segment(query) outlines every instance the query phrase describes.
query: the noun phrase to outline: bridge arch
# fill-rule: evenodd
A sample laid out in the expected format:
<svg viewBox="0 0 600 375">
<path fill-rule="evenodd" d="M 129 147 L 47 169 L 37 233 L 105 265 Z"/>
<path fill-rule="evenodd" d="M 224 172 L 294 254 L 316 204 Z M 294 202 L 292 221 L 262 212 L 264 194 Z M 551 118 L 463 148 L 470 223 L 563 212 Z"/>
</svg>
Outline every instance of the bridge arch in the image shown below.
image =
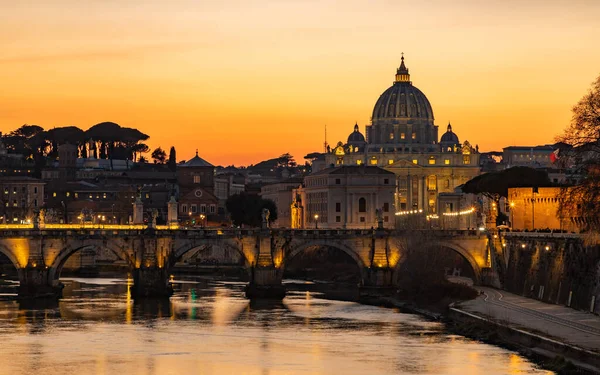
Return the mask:
<svg viewBox="0 0 600 375">
<path fill-rule="evenodd" d="M 85 245 L 68 247 L 61 249 L 49 268 L 49 280 L 58 280 L 64 266 L 69 258 L 75 253 L 82 250 L 88 249 L 92 249 L 97 252 L 99 248 L 104 248 L 110 251 L 114 254 L 121 260 L 126 261 L 128 266 L 132 269 L 134 265 L 132 260 L 127 253 L 123 251 L 119 251 L 114 249 L 109 246 L 93 244 L 87 244 Z"/>
<path fill-rule="evenodd" d="M 361 280 L 365 280 L 367 276 L 367 266 L 358 253 L 352 248 L 342 243 L 329 240 L 311 240 L 309 241 L 304 241 L 295 246 L 291 246 L 285 253 L 280 268 L 281 275 L 285 270 L 286 264 L 292 259 L 301 253 L 313 247 L 328 247 L 336 249 L 346 254 L 352 258 L 359 269 Z"/>
<path fill-rule="evenodd" d="M 6 256 L 17 270 L 18 271 L 23 267 L 19 262 L 18 258 L 17 257 L 14 253 L 14 252 L 9 249 L 5 246 L 4 245 L 0 245 L 0 253 Z"/>
<path fill-rule="evenodd" d="M 475 277 L 474 284 L 481 284 L 481 268 L 474 257 L 473 257 L 469 251 L 465 249 L 458 245 L 451 242 L 438 242 L 433 245 L 435 245 L 452 250 L 460 255 L 464 259 L 468 262 L 472 269 Z"/>
<path fill-rule="evenodd" d="M 172 256 L 172 263 L 174 263 L 169 265 L 172 266 L 178 261 L 186 254 L 193 251 L 203 251 L 210 246 L 215 246 L 234 251 L 241 255 L 242 259 L 244 259 L 245 264 L 250 264 L 249 260 L 243 250 L 241 245 L 236 241 L 235 243 L 231 243 L 227 241 L 217 242 L 209 241 L 204 242 L 189 244 L 184 245 L 175 250 Z"/>
<path fill-rule="evenodd" d="M 454 253 L 459 255 L 468 263 L 472 270 L 475 280 L 473 280 L 474 284 L 481 284 L 481 268 L 479 264 L 469 251 L 465 249 L 459 245 L 451 242 L 441 241 L 429 243 L 425 247 L 429 249 L 436 248 L 444 248 L 454 252 Z M 401 254 L 400 260 L 396 265 L 394 269 L 395 277 L 397 283 L 398 279 L 401 275 L 400 269 L 404 265 L 407 258 L 405 254 Z"/>
</svg>

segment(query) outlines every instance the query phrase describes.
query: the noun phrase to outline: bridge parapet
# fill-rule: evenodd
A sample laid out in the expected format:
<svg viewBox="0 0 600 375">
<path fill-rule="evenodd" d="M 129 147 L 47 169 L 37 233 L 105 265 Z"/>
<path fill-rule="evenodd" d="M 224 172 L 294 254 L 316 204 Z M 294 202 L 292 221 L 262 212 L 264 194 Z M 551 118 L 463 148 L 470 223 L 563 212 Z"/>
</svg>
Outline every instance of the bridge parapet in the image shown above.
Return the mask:
<svg viewBox="0 0 600 375">
<path fill-rule="evenodd" d="M 507 238 L 513 238 L 536 239 L 542 239 L 546 238 L 557 239 L 583 239 L 585 235 L 581 234 L 570 233 L 548 232 L 505 232 L 501 235 Z"/>
</svg>

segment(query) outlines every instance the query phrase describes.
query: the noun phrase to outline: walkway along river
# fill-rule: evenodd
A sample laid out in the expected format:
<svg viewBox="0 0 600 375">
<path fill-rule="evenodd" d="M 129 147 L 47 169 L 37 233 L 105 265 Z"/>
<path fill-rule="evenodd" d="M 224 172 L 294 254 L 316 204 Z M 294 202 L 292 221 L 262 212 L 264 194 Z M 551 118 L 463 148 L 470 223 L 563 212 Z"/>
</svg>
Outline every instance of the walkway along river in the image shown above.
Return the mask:
<svg viewBox="0 0 600 375">
<path fill-rule="evenodd" d="M 483 374 L 487 375 L 524 374 L 553 374 L 540 369 L 516 353 L 447 333 L 442 323 L 427 321 L 416 315 L 400 313 L 396 310 L 327 299 L 321 294 L 289 286 L 286 298 L 280 302 L 251 302 L 243 297 L 244 282 L 197 279 L 190 281 L 174 281 L 175 293 L 170 299 L 135 302 L 130 298 L 131 281 L 124 279 L 65 279 L 64 297 L 57 306 L 44 309 L 28 309 L 11 300 L 0 301 L 0 374 L 130 374 L 258 374 L 262 375 L 295 374 Z"/>
</svg>

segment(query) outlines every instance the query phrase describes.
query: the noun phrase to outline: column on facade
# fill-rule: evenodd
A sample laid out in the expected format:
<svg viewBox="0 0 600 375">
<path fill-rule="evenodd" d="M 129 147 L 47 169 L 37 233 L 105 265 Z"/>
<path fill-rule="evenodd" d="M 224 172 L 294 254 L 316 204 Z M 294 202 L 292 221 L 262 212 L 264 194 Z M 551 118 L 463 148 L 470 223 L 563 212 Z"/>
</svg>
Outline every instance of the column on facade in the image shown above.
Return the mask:
<svg viewBox="0 0 600 375">
<path fill-rule="evenodd" d="M 417 209 L 423 209 L 423 200 L 424 196 L 423 185 L 423 179 L 420 175 L 418 178 L 418 196 Z"/>
<path fill-rule="evenodd" d="M 406 208 L 408 209 L 412 209 L 412 178 L 409 173 L 407 176 L 406 185 L 407 183 L 407 187 Z"/>
</svg>

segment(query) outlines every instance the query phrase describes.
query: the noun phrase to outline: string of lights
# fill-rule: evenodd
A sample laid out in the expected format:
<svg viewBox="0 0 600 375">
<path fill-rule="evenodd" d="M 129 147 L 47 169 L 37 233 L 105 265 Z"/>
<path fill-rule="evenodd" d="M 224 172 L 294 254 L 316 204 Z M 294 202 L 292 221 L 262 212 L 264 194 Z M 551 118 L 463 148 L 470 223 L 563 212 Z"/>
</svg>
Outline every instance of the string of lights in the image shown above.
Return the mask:
<svg viewBox="0 0 600 375">
<path fill-rule="evenodd" d="M 476 211 L 474 207 L 469 208 L 469 209 L 457 212 L 450 212 L 444 213 L 441 215 L 448 216 L 460 216 L 470 214 Z"/>
</svg>

